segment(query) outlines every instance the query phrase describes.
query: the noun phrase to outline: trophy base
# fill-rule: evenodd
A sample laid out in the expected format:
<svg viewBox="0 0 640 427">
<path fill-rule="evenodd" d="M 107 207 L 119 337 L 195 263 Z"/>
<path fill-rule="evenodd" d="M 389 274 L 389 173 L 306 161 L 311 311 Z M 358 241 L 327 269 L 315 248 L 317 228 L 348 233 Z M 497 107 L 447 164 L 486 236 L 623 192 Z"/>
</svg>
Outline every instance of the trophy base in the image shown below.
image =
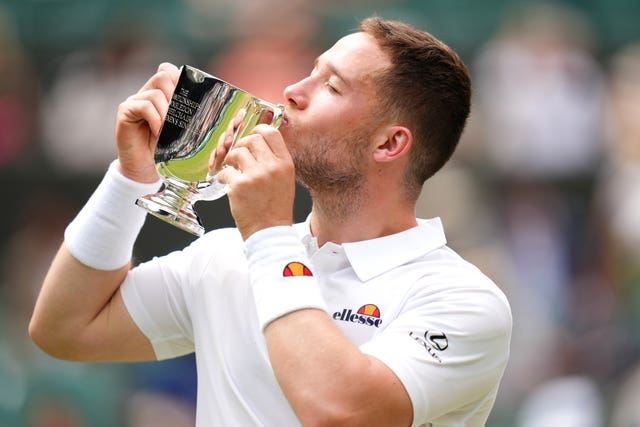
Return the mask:
<svg viewBox="0 0 640 427">
<path fill-rule="evenodd" d="M 199 217 L 193 208 L 192 202 L 195 202 L 196 194 L 192 186 L 179 180 L 170 178 L 166 178 L 164 184 L 164 188 L 157 193 L 144 196 L 136 200 L 136 205 L 140 206 L 156 217 L 172 225 L 197 236 L 202 236 L 205 230 Z"/>
</svg>

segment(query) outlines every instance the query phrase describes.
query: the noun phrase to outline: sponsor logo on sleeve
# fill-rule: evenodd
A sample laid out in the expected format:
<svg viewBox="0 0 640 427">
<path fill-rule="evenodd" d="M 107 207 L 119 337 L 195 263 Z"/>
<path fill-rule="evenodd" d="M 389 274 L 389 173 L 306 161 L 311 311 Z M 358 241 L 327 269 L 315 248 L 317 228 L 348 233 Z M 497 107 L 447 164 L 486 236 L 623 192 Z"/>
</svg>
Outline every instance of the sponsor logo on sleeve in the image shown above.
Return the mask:
<svg viewBox="0 0 640 427">
<path fill-rule="evenodd" d="M 409 332 L 409 336 L 424 348 L 428 353 L 432 357 L 441 364 L 442 360 L 438 353 L 447 349 L 449 345 L 447 336 L 444 332 L 436 331 L 425 331 L 424 334 L 420 334 L 412 332 Z"/>
<path fill-rule="evenodd" d="M 305 265 L 299 262 L 295 261 L 289 263 L 284 267 L 283 272 L 283 277 L 307 276 L 313 276 L 311 270 Z"/>
<path fill-rule="evenodd" d="M 345 308 L 341 311 L 333 312 L 333 319 L 340 321 L 348 322 L 366 326 L 379 328 L 382 322 L 379 308 L 373 304 L 365 304 L 355 311 Z"/>
</svg>

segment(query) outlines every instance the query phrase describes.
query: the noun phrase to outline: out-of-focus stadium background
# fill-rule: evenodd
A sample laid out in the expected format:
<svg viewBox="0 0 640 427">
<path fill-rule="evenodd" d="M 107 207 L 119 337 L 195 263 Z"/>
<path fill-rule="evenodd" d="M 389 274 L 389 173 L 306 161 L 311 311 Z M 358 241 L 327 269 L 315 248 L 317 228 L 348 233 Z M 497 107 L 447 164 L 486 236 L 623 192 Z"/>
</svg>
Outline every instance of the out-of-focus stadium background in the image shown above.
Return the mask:
<svg viewBox="0 0 640 427">
<path fill-rule="evenodd" d="M 140 87 L 161 61 L 199 66 L 268 100 L 279 102 L 283 86 L 308 74 L 314 57 L 357 26 L 359 19 L 375 13 L 387 18 L 401 18 L 441 38 L 459 52 L 472 71 L 475 85 L 473 116 L 453 161 L 426 185 L 419 207 L 419 216 L 442 216 L 452 246 L 494 278 L 511 300 L 514 317 L 512 356 L 489 426 L 640 427 L 640 3 L 636 0 L 578 0 L 546 3 L 499 0 L 322 0 L 0 0 L 0 268 L 0 427 L 192 426 L 196 387 L 193 357 L 148 364 L 88 364 L 61 362 L 44 355 L 28 340 L 27 326 L 34 300 L 49 263 L 61 241 L 64 227 L 86 200 L 114 156 L 113 129 L 116 106 Z M 142 261 L 188 244 L 193 237 L 149 217 L 134 255 Z M 225 199 L 196 205 L 208 229 L 233 225 Z M 310 199 L 300 190 L 295 212 L 298 220 L 305 218 Z"/>
</svg>

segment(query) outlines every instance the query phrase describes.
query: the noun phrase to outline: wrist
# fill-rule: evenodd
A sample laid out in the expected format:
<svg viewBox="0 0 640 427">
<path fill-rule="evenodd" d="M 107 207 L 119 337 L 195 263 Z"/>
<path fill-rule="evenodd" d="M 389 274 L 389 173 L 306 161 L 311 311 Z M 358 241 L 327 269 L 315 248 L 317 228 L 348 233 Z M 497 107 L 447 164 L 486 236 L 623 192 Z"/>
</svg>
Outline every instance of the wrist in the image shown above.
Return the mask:
<svg viewBox="0 0 640 427">
<path fill-rule="evenodd" d="M 118 161 L 113 161 L 103 179 L 85 205 L 65 230 L 65 245 L 72 255 L 80 262 L 90 267 L 100 270 L 114 270 L 127 264 L 130 260 L 134 243 L 146 217 L 146 212 L 135 205 L 137 198 L 149 193 L 156 192 L 160 185 L 160 179 L 153 183 L 142 183 L 134 181 L 122 175 L 118 169 Z"/>
<path fill-rule="evenodd" d="M 119 159 L 113 162 L 113 165 L 122 177 L 141 184 L 155 184 L 160 178 L 155 163 L 152 162 L 146 165 L 141 165 L 136 162 L 124 162 Z M 134 163 L 131 165 L 127 164 L 129 163 Z"/>
<path fill-rule="evenodd" d="M 259 321 L 262 331 L 270 323 L 280 317 L 294 311 L 311 308 L 327 311 L 325 302 L 313 273 L 313 267 L 309 259 L 303 244 L 293 226 L 276 226 L 260 230 L 249 237 L 245 243 L 245 252 L 249 265 L 249 276 Z"/>
</svg>

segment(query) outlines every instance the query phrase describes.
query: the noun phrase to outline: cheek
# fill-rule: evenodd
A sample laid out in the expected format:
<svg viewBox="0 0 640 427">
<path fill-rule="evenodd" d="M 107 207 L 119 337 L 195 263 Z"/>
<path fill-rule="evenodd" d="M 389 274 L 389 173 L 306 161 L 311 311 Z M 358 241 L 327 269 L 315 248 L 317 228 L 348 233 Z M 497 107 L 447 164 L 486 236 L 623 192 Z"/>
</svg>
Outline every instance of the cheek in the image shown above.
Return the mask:
<svg viewBox="0 0 640 427">
<path fill-rule="evenodd" d="M 353 110 L 337 103 L 337 102 L 325 104 L 322 110 L 311 116 L 311 120 L 310 127 L 316 132 L 321 132 L 329 136 L 339 136 L 356 128 L 360 121 Z"/>
<path fill-rule="evenodd" d="M 371 122 L 370 114 L 366 114 L 362 103 L 349 101 L 342 97 L 333 96 L 327 92 L 323 92 L 314 97 L 307 109 L 298 118 L 295 125 L 286 130 L 292 138 L 315 139 L 331 140 L 340 139 L 346 134 L 351 134 L 355 131 L 361 133 L 365 124 Z"/>
</svg>

